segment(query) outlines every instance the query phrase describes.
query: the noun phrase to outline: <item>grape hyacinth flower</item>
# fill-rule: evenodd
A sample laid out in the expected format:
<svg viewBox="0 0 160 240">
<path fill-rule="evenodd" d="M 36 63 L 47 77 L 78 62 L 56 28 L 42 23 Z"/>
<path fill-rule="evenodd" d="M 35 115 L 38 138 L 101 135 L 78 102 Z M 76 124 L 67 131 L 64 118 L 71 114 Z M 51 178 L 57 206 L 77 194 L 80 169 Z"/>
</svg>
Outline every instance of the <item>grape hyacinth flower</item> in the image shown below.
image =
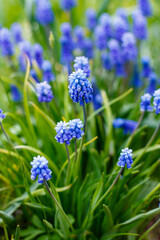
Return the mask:
<svg viewBox="0 0 160 240">
<path fill-rule="evenodd" d="M 19 42 L 23 41 L 22 32 L 22 28 L 20 24 L 16 22 L 12 24 L 11 27 L 11 32 L 13 36 L 15 44 L 16 43 L 21 43 Z"/>
<path fill-rule="evenodd" d="M 65 11 L 69 11 L 74 7 L 77 5 L 77 1 L 75 0 L 60 0 L 60 4 L 61 8 Z"/>
<path fill-rule="evenodd" d="M 144 57 L 141 59 L 142 69 L 142 74 L 141 72 L 142 77 L 147 78 L 150 76 L 152 70 L 150 65 L 150 61 L 149 57 Z"/>
<path fill-rule="evenodd" d="M 118 8 L 116 11 L 116 15 L 120 17 L 128 24 L 128 14 L 125 8 Z"/>
<path fill-rule="evenodd" d="M 156 90 L 153 95 L 154 99 L 153 103 L 154 105 L 154 109 L 156 110 L 156 114 L 159 114 L 160 112 L 160 88 Z"/>
<path fill-rule="evenodd" d="M 90 77 L 90 72 L 91 72 L 89 63 L 88 58 L 87 58 L 83 56 L 79 56 L 81 57 L 76 57 L 74 60 L 74 68 L 76 72 L 79 68 L 80 69 L 83 70 L 86 75 L 87 78 Z"/>
<path fill-rule="evenodd" d="M 158 80 L 157 76 L 155 72 L 151 72 L 151 74 L 149 76 L 149 84 L 146 90 L 148 93 L 153 94 L 156 89 L 157 81 Z"/>
<path fill-rule="evenodd" d="M 66 145 L 70 145 L 70 141 L 71 141 L 73 137 L 73 133 L 71 128 L 70 127 L 68 123 L 60 121 L 61 122 L 58 122 L 55 128 L 57 135 L 55 136 L 55 140 L 56 139 L 58 143 L 62 144 L 65 143 Z"/>
<path fill-rule="evenodd" d="M 44 25 L 46 25 L 52 23 L 54 20 L 54 13 L 53 13 L 51 4 L 49 0 L 36 0 L 36 14 L 35 12 L 36 20 L 37 20 L 39 24 Z"/>
<path fill-rule="evenodd" d="M 14 85 L 12 83 L 11 88 L 11 93 L 12 99 L 14 102 L 18 102 L 21 101 L 22 97 L 21 93 L 18 88 Z"/>
<path fill-rule="evenodd" d="M 87 58 L 92 59 L 94 56 L 94 49 L 92 40 L 88 38 L 86 38 L 84 42 L 84 48 L 83 48 L 85 55 Z"/>
<path fill-rule="evenodd" d="M 37 62 L 40 69 L 42 68 L 43 58 L 43 49 L 41 45 L 37 43 L 35 45 L 34 43 L 33 50 L 33 56 L 36 61 Z"/>
<path fill-rule="evenodd" d="M 107 39 L 112 37 L 113 33 L 112 32 L 111 20 L 111 16 L 109 14 L 105 13 L 104 13 L 100 16 L 99 21 L 99 23 L 101 27 L 102 27 L 104 32 Z"/>
<path fill-rule="evenodd" d="M 124 33 L 124 35 L 122 37 L 122 44 L 123 56 L 125 61 L 132 61 L 134 62 L 136 60 L 137 54 L 136 40 L 134 35 L 132 33 L 126 32 L 128 33 Z"/>
<path fill-rule="evenodd" d="M 93 90 L 93 101 L 92 101 L 94 109 L 95 109 L 95 111 L 102 107 L 103 99 L 100 91 L 98 87 L 98 85 L 97 87 L 95 81 L 92 82 Z"/>
<path fill-rule="evenodd" d="M 2 108 L 1 110 L 0 108 L 0 121 L 2 121 L 6 116 L 3 112 Z"/>
<path fill-rule="evenodd" d="M 83 50 L 84 46 L 85 37 L 84 30 L 81 26 L 76 26 L 74 30 L 75 42 L 76 40 L 75 44 L 75 48 L 82 50 Z"/>
<path fill-rule="evenodd" d="M 9 56 L 9 57 L 13 55 L 14 53 L 13 45 L 12 43 L 10 31 L 6 28 L 2 28 L 0 31 L 0 44 L 2 55 L 3 56 Z"/>
<path fill-rule="evenodd" d="M 87 103 L 91 102 L 93 98 L 92 94 L 93 90 L 92 85 L 86 77 L 86 75 L 84 71 L 80 69 L 76 71 L 69 75 L 69 90 L 70 96 L 73 101 L 74 102 L 78 103 L 79 101 L 80 106 L 84 106 L 84 102 Z"/>
<path fill-rule="evenodd" d="M 138 4 L 141 11 L 144 16 L 148 17 L 152 15 L 152 8 L 150 0 L 138 0 Z"/>
<path fill-rule="evenodd" d="M 96 47 L 100 50 L 106 49 L 107 45 L 107 40 L 106 35 L 102 26 L 97 26 L 95 29 L 95 34 L 94 32 L 95 39 L 95 43 Z"/>
<path fill-rule="evenodd" d="M 72 28 L 70 23 L 66 22 L 64 23 L 62 23 L 61 26 L 61 32 L 64 37 L 71 38 L 72 36 Z"/>
<path fill-rule="evenodd" d="M 135 34 L 136 38 L 140 40 L 144 40 L 147 39 L 147 22 L 145 18 L 141 13 L 137 12 L 136 11 L 133 15 L 133 33 Z"/>
<path fill-rule="evenodd" d="M 51 65 L 50 61 L 46 60 L 44 60 L 42 65 L 43 77 L 43 81 L 45 81 L 49 83 L 50 81 L 54 81 L 55 79 L 55 77 L 52 71 L 52 63 Z"/>
<path fill-rule="evenodd" d="M 18 59 L 19 60 L 20 70 L 23 72 L 27 71 L 26 70 L 26 61 L 25 56 L 26 54 L 30 61 L 31 66 L 32 64 L 32 48 L 31 44 L 27 41 L 22 41 L 24 42 L 21 42 L 19 46 L 20 50 L 20 55 Z"/>
<path fill-rule="evenodd" d="M 37 82 L 36 89 L 37 94 L 38 98 L 38 101 L 41 102 L 50 102 L 54 97 L 52 92 L 51 87 L 45 80 L 44 82 L 38 83 Z"/>
<path fill-rule="evenodd" d="M 102 64 L 105 69 L 109 71 L 112 69 L 112 66 L 110 57 L 109 53 L 105 51 L 106 52 L 102 52 L 101 57 Z"/>
<path fill-rule="evenodd" d="M 113 122 L 113 127 L 116 128 L 122 128 L 124 130 L 124 134 L 133 133 L 133 132 L 137 126 L 137 122 L 132 120 L 124 119 L 120 118 L 116 118 Z"/>
<path fill-rule="evenodd" d="M 123 148 L 120 154 L 119 160 L 117 164 L 117 165 L 121 167 L 125 167 L 126 164 L 128 169 L 132 168 L 131 167 L 131 164 L 133 164 L 133 160 L 132 158 L 133 154 L 132 153 L 132 149 L 126 148 L 124 150 Z"/>
<path fill-rule="evenodd" d="M 148 93 L 147 93 L 142 96 L 141 97 L 140 109 L 142 112 L 147 111 L 149 112 L 153 110 L 153 107 L 151 105 L 151 100 L 152 96 Z"/>
<path fill-rule="evenodd" d="M 38 177 L 38 183 L 41 184 L 44 182 L 44 179 L 48 181 L 49 180 L 50 180 L 52 176 L 51 177 L 52 172 L 48 167 L 48 160 L 43 156 L 38 155 L 38 156 L 33 158 L 33 160 L 30 164 L 32 165 L 31 174 L 31 179 L 34 180 Z"/>
<path fill-rule="evenodd" d="M 88 9 L 87 9 L 85 14 L 86 16 L 86 24 L 89 30 L 92 31 L 93 31 L 96 26 L 97 22 L 97 18 L 96 11 L 94 9 L 90 8 Z"/>
<path fill-rule="evenodd" d="M 132 81 L 132 85 L 137 88 L 141 87 L 143 83 L 142 81 L 138 67 L 137 63 L 136 65 L 135 63 L 134 67 Z"/>
<path fill-rule="evenodd" d="M 119 41 L 123 40 L 122 39 L 123 34 L 128 31 L 128 25 L 127 25 L 125 20 L 122 18 L 118 16 L 116 16 L 113 21 L 114 37 L 116 39 Z"/>
<path fill-rule="evenodd" d="M 40 82 L 37 75 L 36 71 L 33 69 L 31 69 L 30 71 L 30 75 L 38 84 Z"/>
<path fill-rule="evenodd" d="M 84 134 L 84 132 L 85 131 L 81 130 L 83 128 L 83 124 L 81 120 L 79 119 L 74 119 L 69 121 L 69 126 L 72 133 L 72 138 L 81 139 Z"/>
</svg>

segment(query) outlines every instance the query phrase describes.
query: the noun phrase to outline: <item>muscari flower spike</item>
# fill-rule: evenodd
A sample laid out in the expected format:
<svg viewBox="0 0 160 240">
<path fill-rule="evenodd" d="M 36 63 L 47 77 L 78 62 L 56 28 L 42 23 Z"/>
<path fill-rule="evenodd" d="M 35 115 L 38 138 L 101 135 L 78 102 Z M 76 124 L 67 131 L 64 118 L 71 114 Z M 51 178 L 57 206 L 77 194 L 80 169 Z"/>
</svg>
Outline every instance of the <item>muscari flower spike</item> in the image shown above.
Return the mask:
<svg viewBox="0 0 160 240">
<path fill-rule="evenodd" d="M 137 11 L 133 14 L 132 19 L 133 17 L 133 33 L 135 34 L 136 38 L 140 40 L 144 40 L 147 39 L 147 34 L 148 36 L 147 29 L 147 22 L 145 17 L 138 11 Z"/>
<path fill-rule="evenodd" d="M 51 87 L 45 80 L 44 82 L 38 83 L 37 82 L 36 89 L 37 94 L 38 98 L 38 101 L 41 102 L 50 102 L 54 97 L 52 92 Z"/>
<path fill-rule="evenodd" d="M 85 42 L 84 43 L 85 39 L 85 35 L 83 27 L 79 26 L 76 26 L 74 30 L 75 42 L 75 48 L 82 50 L 83 50 Z"/>
<path fill-rule="evenodd" d="M 23 72 L 27 71 L 26 70 L 26 61 L 25 56 L 26 54 L 30 61 L 31 66 L 32 64 L 32 48 L 31 44 L 27 41 L 22 41 L 19 46 L 20 50 L 20 54 L 18 59 L 19 61 L 20 70 Z"/>
<path fill-rule="evenodd" d="M 81 139 L 84 134 L 84 132 L 85 131 L 81 130 L 83 128 L 83 124 L 81 120 L 79 119 L 74 119 L 69 121 L 69 126 L 72 133 L 72 138 Z"/>
<path fill-rule="evenodd" d="M 83 70 L 86 74 L 87 79 L 89 76 L 90 78 L 90 72 L 91 72 L 89 63 L 88 58 L 87 58 L 83 56 L 79 56 L 81 57 L 76 57 L 74 60 L 74 65 L 73 65 L 76 72 L 79 68 L 80 69 Z"/>
<path fill-rule="evenodd" d="M 111 20 L 111 16 L 109 15 L 110 14 L 104 13 L 100 16 L 99 21 L 99 23 L 103 30 L 107 39 L 112 37 L 113 33 L 112 31 Z"/>
<path fill-rule="evenodd" d="M 84 103 L 88 103 L 92 101 L 93 97 L 92 94 L 93 90 L 92 85 L 86 77 L 86 75 L 84 71 L 80 69 L 76 71 L 69 75 L 69 87 L 68 85 L 70 96 L 73 101 L 74 102 L 78 103 L 78 101 L 81 107 L 82 105 L 83 107 Z"/>
<path fill-rule="evenodd" d="M 143 111 L 148 111 L 149 112 L 153 110 L 153 106 L 152 108 L 151 103 L 152 96 L 148 93 L 144 94 L 141 98 L 140 109 L 143 113 Z"/>
<path fill-rule="evenodd" d="M 106 35 L 102 26 L 100 25 L 96 27 L 95 30 L 94 37 L 95 35 L 95 43 L 96 47 L 100 50 L 106 49 L 107 45 L 107 40 Z"/>
<path fill-rule="evenodd" d="M 51 177 L 52 172 L 48 167 L 48 160 L 43 156 L 38 155 L 38 156 L 33 158 L 33 160 L 30 164 L 32 165 L 31 174 L 31 179 L 34 180 L 38 177 L 38 183 L 41 184 L 43 183 L 44 179 L 48 181 L 49 180 L 50 180 L 52 176 Z"/>
<path fill-rule="evenodd" d="M 60 121 L 61 122 L 58 122 L 55 128 L 57 135 L 55 136 L 55 140 L 56 139 L 58 143 L 62 144 L 64 143 L 68 145 L 70 145 L 70 141 L 72 140 L 73 136 L 72 130 L 71 129 L 68 123 Z"/>
<path fill-rule="evenodd" d="M 30 75 L 38 84 L 40 82 L 36 72 L 34 69 L 31 69 L 30 71 Z"/>
<path fill-rule="evenodd" d="M 113 122 L 113 127 L 116 128 L 122 128 L 124 130 L 124 134 L 132 133 L 136 127 L 137 126 L 137 122 L 136 121 L 120 118 L 116 118 Z"/>
<path fill-rule="evenodd" d="M 117 165 L 121 167 L 125 167 L 126 164 L 128 169 L 131 168 L 131 164 L 133 164 L 132 155 L 133 157 L 132 150 L 133 149 L 126 148 L 124 150 L 123 148 L 120 154 L 119 160 L 117 164 Z"/>
<path fill-rule="evenodd" d="M 125 19 L 125 21 L 128 25 L 128 14 L 125 8 L 118 8 L 116 11 L 116 15 L 120 16 L 124 21 Z"/>
<path fill-rule="evenodd" d="M 6 28 L 1 28 L 0 33 L 0 44 L 2 55 L 3 56 L 11 56 L 14 54 L 13 43 L 12 45 L 11 35 L 10 31 Z"/>
<path fill-rule="evenodd" d="M 22 97 L 20 90 L 14 85 L 12 83 L 11 87 L 11 91 L 12 99 L 14 102 L 18 102 L 21 101 Z"/>
<path fill-rule="evenodd" d="M 88 29 L 92 31 L 92 29 L 93 31 L 97 23 L 97 15 L 95 10 L 91 8 L 90 8 L 88 9 L 87 9 L 85 14 L 86 16 L 86 22 Z"/>
<path fill-rule="evenodd" d="M 135 61 L 137 56 L 137 52 L 136 41 L 135 37 L 132 33 L 128 32 L 126 33 L 124 33 L 122 37 L 122 44 L 123 54 L 125 61 Z"/>
<path fill-rule="evenodd" d="M 102 51 L 101 58 L 102 64 L 105 69 L 109 71 L 113 68 L 112 67 L 110 56 L 108 52 L 104 51 L 103 53 Z"/>
<path fill-rule="evenodd" d="M 121 41 L 123 34 L 128 31 L 128 25 L 124 19 L 118 16 L 116 16 L 113 21 L 114 37 L 116 39 L 119 41 Z"/>
<path fill-rule="evenodd" d="M 33 50 L 33 56 L 36 61 L 37 62 L 40 69 L 42 68 L 43 58 L 43 49 L 41 45 L 37 43 L 35 45 L 34 43 Z"/>
<path fill-rule="evenodd" d="M 149 76 L 149 83 L 147 87 L 146 92 L 151 93 L 149 94 L 153 94 L 156 89 L 157 84 L 158 80 L 157 74 L 155 72 L 151 72 L 151 74 Z"/>
<path fill-rule="evenodd" d="M 5 114 L 4 114 L 2 109 L 0 109 L 0 121 L 4 119 L 6 116 Z"/>
<path fill-rule="evenodd" d="M 144 57 L 143 56 L 141 60 L 142 68 L 142 74 L 141 72 L 142 77 L 147 78 L 150 76 L 152 70 L 150 64 L 150 58 L 145 56 Z"/>
<path fill-rule="evenodd" d="M 55 79 L 55 77 L 52 71 L 52 63 L 51 65 L 50 61 L 46 60 L 44 60 L 42 64 L 43 77 L 43 81 L 45 81 L 49 83 L 50 81 L 54 81 Z"/>
<path fill-rule="evenodd" d="M 152 8 L 150 0 L 138 0 L 138 4 L 141 11 L 144 16 L 148 17 L 152 15 Z"/>
<path fill-rule="evenodd" d="M 61 24 L 61 31 L 62 35 L 68 38 L 71 38 L 72 32 L 72 28 L 70 23 L 66 22 L 65 22 Z"/>
<path fill-rule="evenodd" d="M 22 28 L 20 24 L 16 22 L 12 24 L 11 27 L 11 32 L 13 36 L 15 43 L 21 43 L 19 42 L 23 41 L 22 32 Z"/>
<path fill-rule="evenodd" d="M 92 59 L 94 57 L 94 53 L 93 42 L 91 39 L 87 38 L 86 37 L 84 41 L 84 45 L 83 49 L 86 57 L 90 59 Z"/>
<path fill-rule="evenodd" d="M 65 11 L 69 11 L 74 7 L 77 5 L 77 0 L 60 0 L 60 4 L 61 8 Z"/>
<path fill-rule="evenodd" d="M 54 13 L 53 13 L 51 4 L 49 0 L 36 0 L 36 11 L 35 16 L 36 14 L 36 20 L 42 25 L 46 25 L 52 23 L 54 20 Z"/>
<path fill-rule="evenodd" d="M 156 110 L 156 114 L 159 114 L 160 112 L 160 88 L 156 90 L 153 95 L 154 99 L 153 103 L 154 105 L 154 109 Z"/>
</svg>

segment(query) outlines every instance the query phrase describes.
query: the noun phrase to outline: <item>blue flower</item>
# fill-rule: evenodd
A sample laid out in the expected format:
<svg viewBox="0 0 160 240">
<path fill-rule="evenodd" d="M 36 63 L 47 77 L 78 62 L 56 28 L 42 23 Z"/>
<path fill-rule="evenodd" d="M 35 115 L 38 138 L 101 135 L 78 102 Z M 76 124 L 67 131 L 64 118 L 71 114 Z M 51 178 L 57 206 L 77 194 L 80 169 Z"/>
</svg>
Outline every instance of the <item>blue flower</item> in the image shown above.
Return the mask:
<svg viewBox="0 0 160 240">
<path fill-rule="evenodd" d="M 124 63 L 120 61 L 121 62 L 117 62 L 115 65 L 115 75 L 118 77 L 126 77 L 126 74 L 125 67 Z"/>
<path fill-rule="evenodd" d="M 103 30 L 106 37 L 107 38 L 111 38 L 113 34 L 112 31 L 111 20 L 111 16 L 109 14 L 105 13 L 104 13 L 100 16 L 99 21 L 99 23 Z"/>
<path fill-rule="evenodd" d="M 122 44 L 123 56 L 125 61 L 135 61 L 137 56 L 137 52 L 136 41 L 135 37 L 132 33 L 126 32 L 128 33 L 124 33 L 124 35 L 122 37 Z"/>
<path fill-rule="evenodd" d="M 38 155 L 38 156 L 33 158 L 33 160 L 30 164 L 32 165 L 31 174 L 31 179 L 34 180 L 38 177 L 38 183 L 41 184 L 43 183 L 44 179 L 48 181 L 49 180 L 50 180 L 52 176 L 51 177 L 52 172 L 48 167 L 48 160 L 43 156 Z"/>
<path fill-rule="evenodd" d="M 36 89 L 37 94 L 38 98 L 38 101 L 41 102 L 50 102 L 53 98 L 53 94 L 51 88 L 51 87 L 45 80 L 44 82 L 38 83 L 37 82 Z"/>
<path fill-rule="evenodd" d="M 109 53 L 105 51 L 106 52 L 102 52 L 101 56 L 102 64 L 105 69 L 109 71 L 112 69 L 111 59 L 110 58 L 110 54 Z"/>
<path fill-rule="evenodd" d="M 19 46 L 20 50 L 20 54 L 18 60 L 19 60 L 20 70 L 23 72 L 27 71 L 26 70 L 26 60 L 25 56 L 26 54 L 30 61 L 31 66 L 32 64 L 32 48 L 31 44 L 27 41 L 22 41 Z"/>
<path fill-rule="evenodd" d="M 77 5 L 77 1 L 75 0 L 60 0 L 60 4 L 61 8 L 65 11 L 69 11 L 74 7 Z"/>
<path fill-rule="evenodd" d="M 5 114 L 4 114 L 2 109 L 0 109 L 0 121 L 4 119 L 6 116 Z"/>
<path fill-rule="evenodd" d="M 93 101 L 92 102 L 95 110 L 97 110 L 101 107 L 102 107 L 103 100 L 102 97 L 101 93 L 98 87 L 95 82 L 95 81 L 92 82 L 93 90 Z"/>
<path fill-rule="evenodd" d="M 71 38 L 72 34 L 72 28 L 70 23 L 66 22 L 64 23 L 62 23 L 61 26 L 61 31 L 62 35 L 68 38 Z"/>
<path fill-rule="evenodd" d="M 97 22 L 97 18 L 96 11 L 94 9 L 90 8 L 88 9 L 87 9 L 85 14 L 86 16 L 86 22 L 87 26 L 91 31 L 95 29 L 94 28 L 96 27 Z"/>
<path fill-rule="evenodd" d="M 73 136 L 72 130 L 71 129 L 68 123 L 60 121 L 61 122 L 58 122 L 55 128 L 57 135 L 55 136 L 55 140 L 56 139 L 58 143 L 62 144 L 64 143 L 68 145 L 70 145 L 70 141 L 72 140 Z"/>
<path fill-rule="evenodd" d="M 141 72 L 142 77 L 147 78 L 150 76 L 152 70 L 150 65 L 150 61 L 149 57 L 144 57 L 141 59 L 142 69 L 142 74 Z"/>
<path fill-rule="evenodd" d="M 160 89 L 159 89 L 155 91 L 153 95 L 154 97 L 154 102 L 153 100 L 154 108 L 156 110 L 156 114 L 159 114 L 160 112 Z"/>
<path fill-rule="evenodd" d="M 13 45 L 12 43 L 10 31 L 6 28 L 2 28 L 1 30 L 0 28 L 0 43 L 1 51 L 3 56 L 12 56 L 14 53 Z"/>
<path fill-rule="evenodd" d="M 14 85 L 11 85 L 11 91 L 12 99 L 14 102 L 18 102 L 21 101 L 22 97 L 21 93 L 18 88 Z"/>
<path fill-rule="evenodd" d="M 11 27 L 11 32 L 13 36 L 15 43 L 21 43 L 19 42 L 23 41 L 22 32 L 22 28 L 20 24 L 16 22 L 12 24 Z"/>
<path fill-rule="evenodd" d="M 40 82 L 37 75 L 36 71 L 33 69 L 31 69 L 30 71 L 30 75 L 38 84 Z"/>
<path fill-rule="evenodd" d="M 97 26 L 95 29 L 94 35 L 95 37 L 95 43 L 96 47 L 100 50 L 106 49 L 107 45 L 107 40 L 106 35 L 102 26 Z"/>
<path fill-rule="evenodd" d="M 128 14 L 125 8 L 118 8 L 116 11 L 116 15 L 118 15 L 120 17 L 128 24 Z"/>
<path fill-rule="evenodd" d="M 36 14 L 36 20 L 42 25 L 46 25 L 52 23 L 54 20 L 54 13 L 53 13 L 51 4 L 49 0 L 36 0 L 36 11 L 35 16 Z"/>
<path fill-rule="evenodd" d="M 90 77 L 90 72 L 91 72 L 89 63 L 88 58 L 87 58 L 83 56 L 79 56 L 81 57 L 76 57 L 74 61 L 75 64 L 74 65 L 75 72 L 76 71 L 79 69 L 83 70 L 86 75 L 87 78 Z"/>
<path fill-rule="evenodd" d="M 114 65 L 122 62 L 122 56 L 120 46 L 118 41 L 114 39 L 111 39 L 108 44 L 110 59 L 111 59 L 111 63 Z"/>
<path fill-rule="evenodd" d="M 86 57 L 90 59 L 92 59 L 94 56 L 94 49 L 92 40 L 88 38 L 87 37 L 84 41 L 84 48 L 83 49 Z"/>
<path fill-rule="evenodd" d="M 142 96 L 141 97 L 140 110 L 143 111 L 148 111 L 149 112 L 153 110 L 153 107 L 151 105 L 151 100 L 152 96 L 148 93 L 147 93 Z"/>
<path fill-rule="evenodd" d="M 84 29 L 80 26 L 76 26 L 74 30 L 74 34 L 75 38 L 76 41 L 75 46 L 77 49 L 83 50 L 84 46 L 85 36 L 84 38 L 85 33 L 84 35 Z"/>
<path fill-rule="evenodd" d="M 116 16 L 113 20 L 114 37 L 116 39 L 119 41 L 121 41 L 123 34 L 128 31 L 128 25 L 124 19 L 118 16 Z"/>
<path fill-rule="evenodd" d="M 84 134 L 84 132 L 85 131 L 81 130 L 83 128 L 83 124 L 81 120 L 79 119 L 74 119 L 69 121 L 69 126 L 72 133 L 72 138 L 81 139 Z"/>
<path fill-rule="evenodd" d="M 128 169 L 131 168 L 131 164 L 133 164 L 132 155 L 133 157 L 132 150 L 133 149 L 126 148 L 124 150 L 123 148 L 120 154 L 119 160 L 117 164 L 117 165 L 121 167 L 125 167 L 126 164 Z"/>
<path fill-rule="evenodd" d="M 34 43 L 33 50 L 33 56 L 36 61 L 38 64 L 40 68 L 41 69 L 43 61 L 43 49 L 41 45 L 37 43 L 35 45 Z"/>
<path fill-rule="evenodd" d="M 85 101 L 85 103 L 87 103 L 91 102 L 93 98 L 92 94 L 93 90 L 92 85 L 86 77 L 86 75 L 84 71 L 79 69 L 79 70 L 76 71 L 69 75 L 69 90 L 70 96 L 73 101 L 74 102 L 78 103 L 79 101 L 80 106 L 83 106 Z"/>
<path fill-rule="evenodd" d="M 113 127 L 116 128 L 122 128 L 124 130 L 124 134 L 132 133 L 136 127 L 137 126 L 137 122 L 132 120 L 124 119 L 120 118 L 116 118 L 113 122 Z"/>
<path fill-rule="evenodd" d="M 43 81 L 45 81 L 49 83 L 51 81 L 55 80 L 55 77 L 52 71 L 52 63 L 51 65 L 50 61 L 46 60 L 44 60 L 42 65 L 43 77 Z"/>
<path fill-rule="evenodd" d="M 138 66 L 138 64 L 135 64 L 134 67 L 132 81 L 132 85 L 137 88 L 141 87 L 143 84 L 139 71 Z"/>
<path fill-rule="evenodd" d="M 135 34 L 136 38 L 140 40 L 144 40 L 147 39 L 147 34 L 148 36 L 147 29 L 147 22 L 145 17 L 138 11 L 137 11 L 133 14 L 132 19 L 133 17 L 133 33 Z"/>
<path fill-rule="evenodd" d="M 152 15 L 152 8 L 150 0 L 138 0 L 138 4 L 140 9 L 144 16 L 148 17 Z"/>
<path fill-rule="evenodd" d="M 157 79 L 157 74 L 155 72 L 151 72 L 151 74 L 149 76 L 149 83 L 147 88 L 146 91 L 147 92 L 151 94 L 153 94 L 156 89 L 157 83 L 158 77 Z"/>
</svg>

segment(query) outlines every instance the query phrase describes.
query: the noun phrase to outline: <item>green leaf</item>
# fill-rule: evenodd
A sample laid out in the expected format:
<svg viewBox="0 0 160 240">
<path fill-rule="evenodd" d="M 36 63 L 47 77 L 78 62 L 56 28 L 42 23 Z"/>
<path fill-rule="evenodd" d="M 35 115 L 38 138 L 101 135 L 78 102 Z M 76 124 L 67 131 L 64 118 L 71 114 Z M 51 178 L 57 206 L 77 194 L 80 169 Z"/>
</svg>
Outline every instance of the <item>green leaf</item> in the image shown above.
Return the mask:
<svg viewBox="0 0 160 240">
<path fill-rule="evenodd" d="M 51 230 L 55 232 L 56 234 L 57 232 L 58 237 L 59 235 L 62 239 L 66 239 L 65 238 L 63 234 L 60 230 L 56 229 L 54 229 L 52 224 L 46 220 L 44 218 L 43 221 L 46 227 Z"/>
<path fill-rule="evenodd" d="M 4 211 L 0 211 L 0 216 L 3 220 L 4 222 L 10 224 L 14 222 L 15 220 L 15 219 L 12 215 L 8 214 Z"/>
<path fill-rule="evenodd" d="M 107 225 L 109 225 L 109 227 L 112 227 L 114 225 L 113 218 L 112 218 L 112 215 L 107 205 L 104 204 L 103 205 L 104 210 L 107 217 Z M 107 227 L 108 227 L 108 226 Z"/>
<path fill-rule="evenodd" d="M 15 240 L 20 240 L 20 227 L 21 226 L 17 225 L 15 236 Z"/>
<path fill-rule="evenodd" d="M 53 214 L 53 209 L 49 207 L 43 206 L 42 208 L 42 205 L 37 203 L 31 203 L 28 202 L 24 204 L 26 205 L 37 210 L 43 211 L 44 209 L 44 211 L 50 213 L 48 214 Z"/>
</svg>

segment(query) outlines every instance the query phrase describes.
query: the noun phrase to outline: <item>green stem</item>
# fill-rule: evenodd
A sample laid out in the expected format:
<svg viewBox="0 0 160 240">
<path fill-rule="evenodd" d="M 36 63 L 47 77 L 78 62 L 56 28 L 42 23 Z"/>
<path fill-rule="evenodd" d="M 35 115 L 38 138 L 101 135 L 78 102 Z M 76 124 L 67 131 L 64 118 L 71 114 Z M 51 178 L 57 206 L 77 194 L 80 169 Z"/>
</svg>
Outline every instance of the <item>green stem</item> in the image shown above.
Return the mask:
<svg viewBox="0 0 160 240">
<path fill-rule="evenodd" d="M 76 163 L 77 157 L 77 141 L 75 137 L 75 152 L 74 165 Z"/>
<path fill-rule="evenodd" d="M 67 151 L 68 164 L 67 172 L 66 179 L 66 183 L 67 183 L 69 175 L 70 165 L 70 157 L 68 147 L 66 143 L 65 142 L 66 153 Z"/>
<path fill-rule="evenodd" d="M 144 113 L 144 111 L 142 112 L 137 125 L 133 132 L 129 138 L 129 140 L 127 142 L 126 147 L 129 147 L 134 137 L 136 132 L 140 125 L 143 119 L 145 111 Z"/>
<path fill-rule="evenodd" d="M 152 136 L 144 148 L 142 152 L 135 160 L 132 166 L 134 166 L 139 160 L 147 150 L 147 148 L 151 145 L 157 134 L 160 128 L 160 121 L 158 125 L 157 126 L 157 127 L 154 132 Z"/>
<path fill-rule="evenodd" d="M 61 212 L 65 218 L 72 230 L 73 232 L 74 229 L 69 219 L 64 211 L 57 200 L 54 196 L 50 189 L 46 180 L 44 179 L 43 178 L 44 184 L 48 192 L 52 198 L 54 200 L 55 204 Z"/>
<path fill-rule="evenodd" d="M 8 142 L 12 147 L 14 150 L 14 147 L 10 139 L 4 129 L 1 121 L 0 120 L 0 125 L 3 132 Z"/>
</svg>

